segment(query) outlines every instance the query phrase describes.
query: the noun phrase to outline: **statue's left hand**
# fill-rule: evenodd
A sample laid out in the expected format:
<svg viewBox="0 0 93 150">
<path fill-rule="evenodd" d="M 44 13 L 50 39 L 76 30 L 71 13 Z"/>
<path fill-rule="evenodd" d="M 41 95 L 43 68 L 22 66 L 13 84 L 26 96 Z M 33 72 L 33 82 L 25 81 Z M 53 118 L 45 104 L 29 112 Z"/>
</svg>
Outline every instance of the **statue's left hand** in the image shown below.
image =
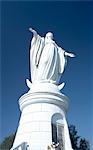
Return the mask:
<svg viewBox="0 0 93 150">
<path fill-rule="evenodd" d="M 72 53 L 65 52 L 65 55 L 70 57 L 74 57 L 76 56 Z"/>
<path fill-rule="evenodd" d="M 69 57 L 74 57 L 76 56 L 72 53 L 69 53 Z"/>
</svg>

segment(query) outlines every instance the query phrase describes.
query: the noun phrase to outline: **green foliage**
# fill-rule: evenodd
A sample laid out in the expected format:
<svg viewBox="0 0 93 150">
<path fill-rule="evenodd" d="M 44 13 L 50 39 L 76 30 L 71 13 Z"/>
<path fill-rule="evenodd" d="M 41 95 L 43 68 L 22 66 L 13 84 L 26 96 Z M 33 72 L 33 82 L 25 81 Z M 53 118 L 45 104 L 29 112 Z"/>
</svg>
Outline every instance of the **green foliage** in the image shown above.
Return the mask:
<svg viewBox="0 0 93 150">
<path fill-rule="evenodd" d="M 90 150 L 90 146 L 88 141 L 84 138 L 80 138 L 82 137 L 78 136 L 78 133 L 75 126 L 74 125 L 70 125 L 69 128 L 70 137 L 72 145 L 73 150 Z M 4 140 L 0 145 L 0 150 L 10 150 L 11 146 L 12 147 L 15 136 L 15 134 L 14 134 L 10 135 L 10 136 L 5 138 Z"/>
<path fill-rule="evenodd" d="M 85 140 L 87 139 L 84 138 L 83 140 L 81 137 L 80 141 L 79 150 L 90 150 L 89 142 Z"/>
<path fill-rule="evenodd" d="M 80 136 L 77 135 L 76 127 L 72 125 L 70 125 L 69 128 L 70 137 L 72 146 L 73 149 L 76 150 L 78 149 L 78 141 L 80 137 Z"/>
<path fill-rule="evenodd" d="M 90 150 L 90 146 L 88 141 L 84 138 L 80 138 L 82 137 L 78 136 L 78 132 L 76 131 L 76 127 L 74 125 L 70 125 L 69 128 L 70 137 L 71 141 L 72 147 L 74 150 Z"/>
<path fill-rule="evenodd" d="M 10 150 L 10 149 L 12 146 L 15 136 L 15 134 L 14 134 L 10 135 L 10 136 L 5 138 L 4 140 L 0 145 L 0 150 Z"/>
</svg>

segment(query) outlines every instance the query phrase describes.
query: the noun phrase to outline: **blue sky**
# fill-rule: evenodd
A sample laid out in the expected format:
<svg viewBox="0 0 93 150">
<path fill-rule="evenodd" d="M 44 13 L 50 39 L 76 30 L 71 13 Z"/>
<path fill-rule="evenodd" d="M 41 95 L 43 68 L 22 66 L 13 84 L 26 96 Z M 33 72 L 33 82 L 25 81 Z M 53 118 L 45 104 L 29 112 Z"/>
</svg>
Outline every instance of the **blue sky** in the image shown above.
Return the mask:
<svg viewBox="0 0 93 150">
<path fill-rule="evenodd" d="M 62 91 L 65 94 L 70 98 L 70 103 L 69 110 L 67 115 L 67 119 L 69 123 L 75 125 L 78 131 L 78 134 L 87 139 L 92 143 L 93 139 L 93 121 L 92 117 L 93 113 L 92 109 L 93 103 L 92 101 L 93 97 L 92 90 L 93 86 L 93 80 L 92 76 L 93 74 L 92 65 L 93 43 L 93 14 L 92 16 L 93 10 L 93 2 L 83 1 L 82 2 L 78 1 L 77 2 L 71 1 L 66 2 L 62 1 L 57 2 L 57 1 L 46 2 L 42 1 L 36 2 L 26 1 L 14 2 L 2 2 L 1 9 L 1 100 L 0 98 L 1 106 L 1 128 L 0 141 L 5 137 L 15 132 L 17 128 L 20 116 L 20 112 L 18 104 L 18 100 L 20 96 L 28 91 L 28 89 L 25 83 L 25 79 L 28 78 L 30 79 L 29 62 L 29 48 L 30 42 L 32 35 L 28 30 L 29 27 L 31 27 L 38 31 L 41 36 L 45 35 L 47 31 L 52 31 L 54 34 L 54 38 L 57 44 L 62 47 L 68 51 L 76 54 L 76 58 L 68 58 L 68 64 L 64 73 L 62 77 L 61 81 L 65 81 L 66 85 Z"/>
</svg>

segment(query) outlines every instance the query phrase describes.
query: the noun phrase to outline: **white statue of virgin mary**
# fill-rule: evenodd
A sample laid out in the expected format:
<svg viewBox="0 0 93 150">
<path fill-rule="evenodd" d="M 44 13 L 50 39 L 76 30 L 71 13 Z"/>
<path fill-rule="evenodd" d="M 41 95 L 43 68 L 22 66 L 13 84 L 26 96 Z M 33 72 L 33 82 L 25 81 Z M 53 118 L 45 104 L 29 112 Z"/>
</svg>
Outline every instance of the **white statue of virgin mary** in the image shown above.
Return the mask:
<svg viewBox="0 0 93 150">
<path fill-rule="evenodd" d="M 61 76 L 64 70 L 66 62 L 67 62 L 67 56 L 72 57 L 74 57 L 74 54 L 65 52 L 62 48 L 57 45 L 53 39 L 53 33 L 49 32 L 46 34 L 45 38 L 38 35 L 36 31 L 31 28 L 29 30 L 33 33 L 33 37 L 31 41 L 30 57 L 31 77 L 32 83 L 37 82 L 50 82 L 56 84 L 57 84 L 60 79 Z"/>
</svg>

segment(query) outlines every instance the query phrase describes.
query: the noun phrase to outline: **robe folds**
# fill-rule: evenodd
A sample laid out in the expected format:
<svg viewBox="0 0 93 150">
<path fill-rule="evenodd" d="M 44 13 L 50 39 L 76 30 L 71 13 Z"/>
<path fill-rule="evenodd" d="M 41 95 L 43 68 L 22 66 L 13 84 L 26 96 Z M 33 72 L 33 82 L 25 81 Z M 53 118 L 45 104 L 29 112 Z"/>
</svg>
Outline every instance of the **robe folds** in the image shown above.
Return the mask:
<svg viewBox="0 0 93 150">
<path fill-rule="evenodd" d="M 34 36 L 31 42 L 30 57 L 31 76 L 32 83 L 37 82 L 47 82 L 58 83 L 59 80 L 62 73 L 63 73 L 66 61 L 65 54 L 64 56 L 65 51 L 60 47 L 57 46 L 57 45 L 52 39 L 47 41 L 43 38 L 38 35 L 36 36 Z"/>
</svg>

